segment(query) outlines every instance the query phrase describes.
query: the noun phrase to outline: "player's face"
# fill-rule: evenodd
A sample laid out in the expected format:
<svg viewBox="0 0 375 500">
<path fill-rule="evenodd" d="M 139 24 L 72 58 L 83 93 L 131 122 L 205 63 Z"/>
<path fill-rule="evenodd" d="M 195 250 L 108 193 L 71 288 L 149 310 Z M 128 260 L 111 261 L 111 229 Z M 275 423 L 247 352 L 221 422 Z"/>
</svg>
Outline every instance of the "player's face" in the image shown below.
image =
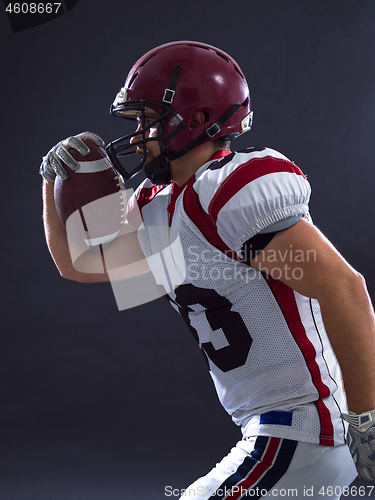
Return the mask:
<svg viewBox="0 0 375 500">
<path fill-rule="evenodd" d="M 155 158 L 160 155 L 160 149 L 158 141 L 151 141 L 146 143 L 147 157 L 145 164 L 149 164 Z M 146 127 L 153 121 L 157 119 L 157 114 L 149 112 L 145 116 L 145 125 Z M 146 132 L 146 138 L 157 137 L 157 125 Z M 142 139 L 141 134 L 131 137 L 130 143 L 134 143 Z M 141 121 L 141 117 L 139 115 L 137 118 L 138 126 L 136 132 L 140 131 L 142 127 Z M 143 157 L 142 147 L 138 146 L 136 152 L 138 154 Z"/>
</svg>

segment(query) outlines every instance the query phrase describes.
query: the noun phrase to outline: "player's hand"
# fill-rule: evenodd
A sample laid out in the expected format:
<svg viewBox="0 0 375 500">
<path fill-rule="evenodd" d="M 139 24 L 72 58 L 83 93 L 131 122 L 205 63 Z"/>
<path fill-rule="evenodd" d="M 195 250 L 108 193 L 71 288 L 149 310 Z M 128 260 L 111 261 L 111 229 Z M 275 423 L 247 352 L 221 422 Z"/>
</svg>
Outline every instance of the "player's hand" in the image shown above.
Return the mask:
<svg viewBox="0 0 375 500">
<path fill-rule="evenodd" d="M 341 415 L 343 419 L 349 422 L 348 437 L 348 445 L 356 467 L 359 476 L 363 479 L 371 481 L 375 480 L 375 410 L 369 412 L 365 412 L 359 415 L 353 413 Z"/>
<path fill-rule="evenodd" d="M 81 140 L 85 138 L 92 140 L 97 146 L 104 146 L 104 141 L 96 134 L 89 132 L 85 132 L 68 138 L 55 145 L 42 159 L 39 171 L 40 175 L 49 182 L 54 182 L 57 175 L 60 179 L 64 180 L 68 178 L 67 172 L 63 166 L 63 163 L 68 166 L 71 170 L 75 170 L 78 166 L 78 164 L 74 158 L 69 154 L 68 150 L 72 148 L 78 151 L 81 155 L 86 156 L 90 151 L 86 144 Z"/>
</svg>

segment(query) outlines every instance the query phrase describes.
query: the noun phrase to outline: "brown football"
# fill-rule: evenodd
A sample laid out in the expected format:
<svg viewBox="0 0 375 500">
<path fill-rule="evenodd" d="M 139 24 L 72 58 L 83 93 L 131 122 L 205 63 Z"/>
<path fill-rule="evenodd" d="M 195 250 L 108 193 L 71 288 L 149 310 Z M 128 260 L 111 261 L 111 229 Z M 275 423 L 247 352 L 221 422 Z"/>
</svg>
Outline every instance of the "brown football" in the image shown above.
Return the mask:
<svg viewBox="0 0 375 500">
<path fill-rule="evenodd" d="M 84 239 L 87 246 L 94 246 L 110 241 L 116 237 L 125 219 L 125 193 L 122 179 L 112 165 L 104 148 L 98 146 L 89 139 L 83 138 L 83 140 L 90 150 L 89 155 L 83 156 L 74 149 L 68 151 L 78 163 L 78 168 L 73 171 L 68 166 L 64 166 L 69 178 L 63 181 L 56 176 L 54 191 L 55 204 L 60 220 L 74 238 Z"/>
</svg>

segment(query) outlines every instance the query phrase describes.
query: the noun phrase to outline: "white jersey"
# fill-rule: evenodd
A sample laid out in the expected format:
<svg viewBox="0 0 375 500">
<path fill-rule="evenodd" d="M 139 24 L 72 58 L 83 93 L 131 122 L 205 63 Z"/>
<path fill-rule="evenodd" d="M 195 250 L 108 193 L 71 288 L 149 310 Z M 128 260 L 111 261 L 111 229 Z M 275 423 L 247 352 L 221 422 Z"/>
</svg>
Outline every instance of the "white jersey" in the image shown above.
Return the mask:
<svg viewBox="0 0 375 500">
<path fill-rule="evenodd" d="M 242 260 L 242 247 L 250 238 L 279 220 L 298 215 L 308 217 L 309 183 L 299 168 L 284 156 L 273 150 L 251 148 L 243 152 L 233 153 L 220 151 L 180 188 L 174 183 L 167 186 L 155 186 L 148 179 L 138 188 L 129 204 L 128 219 L 131 224 L 145 228 L 146 232 L 153 227 L 164 227 L 178 233 L 183 254 L 184 269 L 176 270 L 183 276 L 181 285 L 168 291 L 170 302 L 185 320 L 205 355 L 220 401 L 235 423 L 241 426 L 244 436 L 265 435 L 331 446 L 344 444 L 345 429 L 339 414 L 346 409 L 339 367 L 326 335 L 317 301 L 301 295 L 265 273 L 252 268 Z M 150 255 L 152 243 L 149 239 L 140 243 L 146 255 Z M 136 204 L 143 220 L 136 220 Z M 181 259 L 172 255 L 171 260 L 181 263 Z"/>
</svg>

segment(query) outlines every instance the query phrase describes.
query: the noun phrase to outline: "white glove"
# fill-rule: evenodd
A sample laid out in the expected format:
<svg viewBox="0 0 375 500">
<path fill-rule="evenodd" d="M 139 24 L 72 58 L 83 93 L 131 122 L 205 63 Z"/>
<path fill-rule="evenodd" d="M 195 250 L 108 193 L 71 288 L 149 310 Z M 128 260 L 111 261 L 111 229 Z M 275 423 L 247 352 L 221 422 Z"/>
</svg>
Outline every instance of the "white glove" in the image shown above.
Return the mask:
<svg viewBox="0 0 375 500">
<path fill-rule="evenodd" d="M 55 145 L 42 159 L 39 171 L 40 175 L 49 182 L 54 182 L 56 175 L 61 179 L 64 180 L 68 178 L 67 172 L 63 166 L 62 162 L 74 171 L 78 166 L 77 161 L 69 154 L 68 150 L 72 148 L 78 151 L 81 155 L 86 156 L 90 151 L 86 144 L 81 140 L 84 138 L 91 139 L 97 146 L 104 146 L 104 141 L 96 134 L 89 132 L 85 132 L 68 138 Z"/>
<path fill-rule="evenodd" d="M 363 479 L 371 481 L 375 480 L 375 410 L 362 413 L 359 415 L 349 411 L 349 414 L 341 414 L 341 416 L 345 421 L 349 422 L 348 437 L 348 445 L 359 475 Z"/>
</svg>

